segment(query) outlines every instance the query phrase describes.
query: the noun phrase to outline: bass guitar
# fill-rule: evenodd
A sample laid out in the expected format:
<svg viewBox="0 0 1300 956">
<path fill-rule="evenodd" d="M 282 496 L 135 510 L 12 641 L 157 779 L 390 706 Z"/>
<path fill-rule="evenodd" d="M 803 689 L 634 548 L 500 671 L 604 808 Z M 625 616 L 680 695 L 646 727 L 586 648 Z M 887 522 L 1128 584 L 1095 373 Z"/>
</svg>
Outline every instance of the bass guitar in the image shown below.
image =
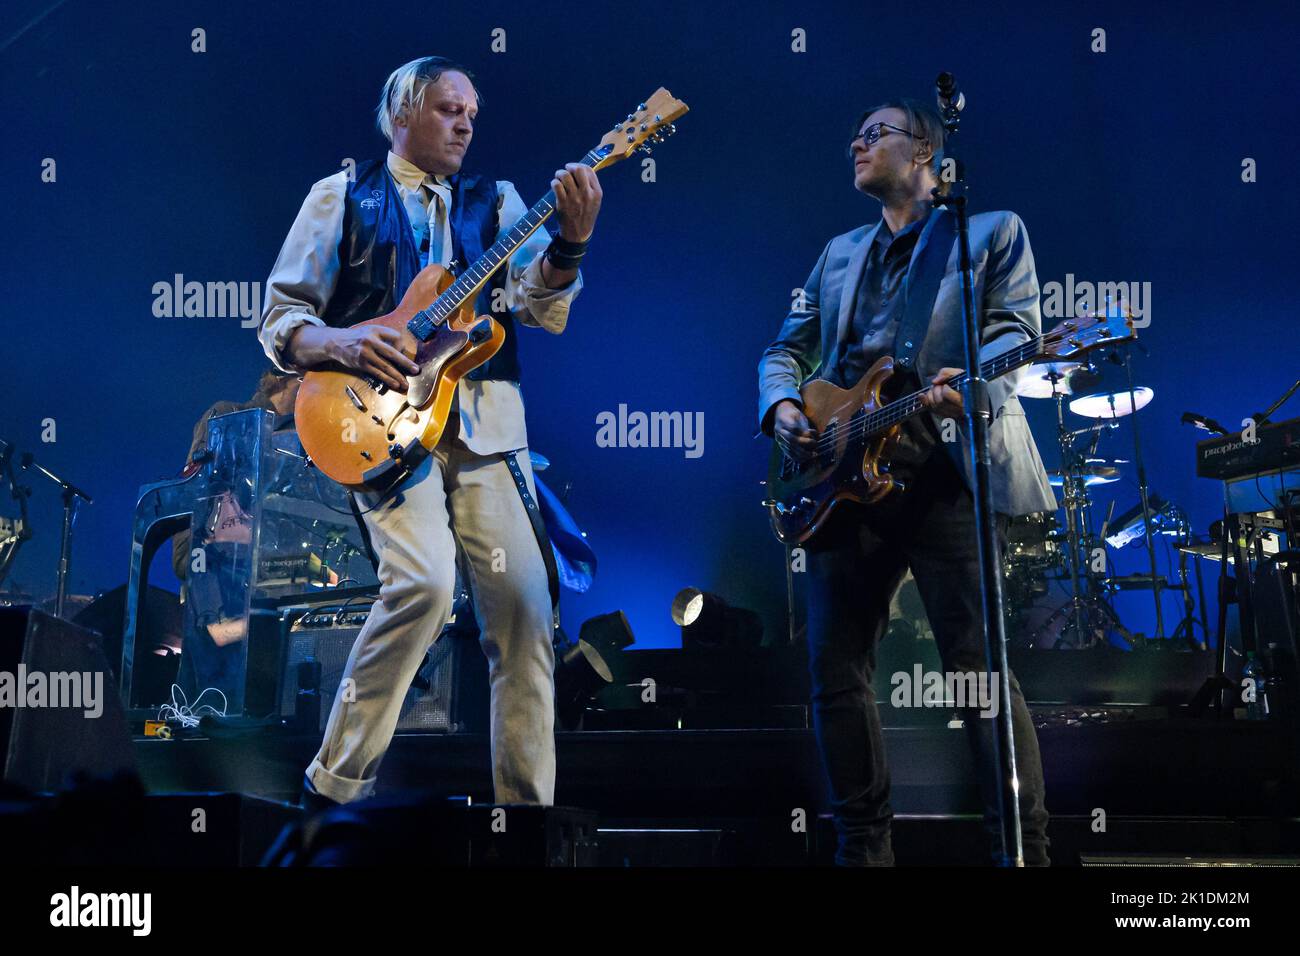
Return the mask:
<svg viewBox="0 0 1300 956">
<path fill-rule="evenodd" d="M 783 544 L 803 544 L 819 531 L 839 502 L 875 503 L 903 486 L 890 472 L 890 456 L 899 438 L 902 422 L 927 410 L 921 399 L 929 389 L 922 389 L 882 405 L 882 390 L 895 371 L 893 357 L 879 358 L 856 385 L 846 390 L 822 380 L 809 381 L 801 390 L 803 412 L 816 431 L 816 452 L 805 458 L 795 457 L 777 440 L 771 456 L 765 504 L 769 509 L 773 531 Z M 1109 344 L 1136 338 L 1131 318 L 1120 315 L 1098 315 L 1066 321 L 1052 330 L 980 364 L 981 377 L 990 381 L 1028 364 L 1064 361 Z M 947 383 L 959 391 L 968 376 L 964 372 Z"/>
</svg>

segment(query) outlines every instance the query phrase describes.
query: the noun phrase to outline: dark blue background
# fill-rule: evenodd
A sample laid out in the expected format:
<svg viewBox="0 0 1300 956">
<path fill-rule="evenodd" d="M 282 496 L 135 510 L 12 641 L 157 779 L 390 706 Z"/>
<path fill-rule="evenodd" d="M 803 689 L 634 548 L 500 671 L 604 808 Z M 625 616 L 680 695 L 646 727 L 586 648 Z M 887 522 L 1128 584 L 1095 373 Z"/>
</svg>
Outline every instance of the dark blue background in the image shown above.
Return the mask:
<svg viewBox="0 0 1300 956">
<path fill-rule="evenodd" d="M 103 9 L 98 3 L 9 3 L 0 43 L 0 92 L 4 105 L 4 387 L 0 432 L 97 496 L 78 521 L 72 591 L 85 594 L 126 580 L 130 519 L 138 485 L 176 472 L 198 415 L 216 398 L 246 399 L 265 363 L 254 333 L 234 319 L 153 318 L 151 286 L 178 273 L 200 281 L 263 281 L 308 187 L 345 159 L 384 155 L 372 112 L 383 79 L 401 62 L 435 52 L 468 62 L 485 96 L 467 167 L 513 181 L 530 203 L 544 191 L 555 167 L 581 157 L 617 119 L 661 84 L 692 106 L 674 138 L 656 152 L 657 182 L 644 184 L 632 162 L 602 173 L 606 199 L 568 330 L 558 338 L 533 329 L 520 336 L 532 446 L 552 459 L 551 487 L 573 483 L 569 503 L 601 558 L 596 587 L 564 601 L 565 626 L 623 607 L 642 645 L 677 644 L 667 609 L 676 590 L 693 583 L 763 612 L 770 633 L 784 630 L 783 551 L 770 535 L 760 504 L 768 443 L 754 439 L 756 361 L 828 238 L 879 216 L 876 203 L 854 192 L 842 145 L 859 110 L 891 94 L 928 97 L 939 69 L 955 71 L 971 101 L 961 139 L 977 209 L 1015 209 L 1027 224 L 1041 280 L 1152 281 L 1152 317 L 1136 373 L 1158 396 L 1141 418 L 1152 488 L 1187 509 L 1201 532 L 1218 513 L 1220 486 L 1193 476 L 1194 432 L 1177 421 L 1191 407 L 1233 424 L 1280 393 L 1298 374 L 1294 311 L 1296 16 L 1276 6 L 1086 4 L 911 5 L 674 3 L 597 5 L 177 3 Z M 595 416 L 618 408 L 705 412 L 705 456 L 690 461 L 677 449 L 598 449 Z M 53 591 L 59 503 L 54 487 L 33 477 L 36 538 L 21 555 L 12 582 L 44 597 Z M 1048 466 L 1055 461 L 1051 408 L 1038 402 L 1029 411 Z M 1125 597 L 1119 606 L 1131 627 L 1152 631 L 1150 598 Z M 1100 496 L 1123 511 L 1137 495 L 1129 480 Z M 1131 458 L 1128 432 L 1107 438 L 1109 454 Z M 58 183 L 40 182 L 42 158 L 58 160 Z M 1259 182 L 1241 183 L 1242 158 L 1258 160 Z M 191 28 L 207 29 L 207 53 L 190 52 Z M 1107 53 L 1089 52 L 1093 27 L 1107 29 Z M 507 29 L 507 53 L 490 53 L 492 28 Z M 41 422 L 56 419 L 58 442 L 40 444 Z M 790 52 L 794 27 L 806 29 L 808 53 Z M 1120 570 L 1140 571 L 1142 552 L 1125 552 Z"/>
</svg>

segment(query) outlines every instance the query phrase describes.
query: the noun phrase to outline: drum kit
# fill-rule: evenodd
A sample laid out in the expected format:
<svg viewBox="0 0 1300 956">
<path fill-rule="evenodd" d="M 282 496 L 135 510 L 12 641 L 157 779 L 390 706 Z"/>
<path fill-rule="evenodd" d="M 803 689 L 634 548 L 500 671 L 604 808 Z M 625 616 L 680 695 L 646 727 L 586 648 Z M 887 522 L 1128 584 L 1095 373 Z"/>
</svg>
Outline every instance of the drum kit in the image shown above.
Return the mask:
<svg viewBox="0 0 1300 956">
<path fill-rule="evenodd" d="M 1151 403 L 1155 395 L 1151 388 L 1131 385 L 1119 391 L 1091 391 L 1102 383 L 1096 367 L 1075 363 L 1044 363 L 1031 366 L 1016 393 L 1023 399 L 1052 399 L 1056 409 L 1060 468 L 1049 473 L 1050 483 L 1060 491 L 1059 511 L 1016 517 L 1009 522 L 1003 556 L 1008 636 L 1012 642 L 1025 647 L 1082 649 L 1109 644 L 1134 647 L 1145 639 L 1125 628 L 1109 598 L 1120 589 L 1178 587 L 1155 577 L 1152 534 L 1185 535 L 1188 530 L 1178 511 L 1148 496 L 1136 433 L 1134 446 L 1141 495 L 1134 524 L 1139 530 L 1123 539 L 1127 543 L 1143 537 L 1152 553 L 1152 574 L 1111 577 L 1105 550 L 1108 541 L 1118 540 L 1110 523 L 1115 505 L 1098 530 L 1094 514 L 1094 488 L 1119 481 L 1132 460 L 1100 454 L 1104 436 Z M 1074 429 L 1066 412 L 1091 423 Z M 1151 517 L 1149 534 L 1143 517 L 1148 513 Z M 1163 636 L 1163 620 L 1157 626 Z"/>
</svg>

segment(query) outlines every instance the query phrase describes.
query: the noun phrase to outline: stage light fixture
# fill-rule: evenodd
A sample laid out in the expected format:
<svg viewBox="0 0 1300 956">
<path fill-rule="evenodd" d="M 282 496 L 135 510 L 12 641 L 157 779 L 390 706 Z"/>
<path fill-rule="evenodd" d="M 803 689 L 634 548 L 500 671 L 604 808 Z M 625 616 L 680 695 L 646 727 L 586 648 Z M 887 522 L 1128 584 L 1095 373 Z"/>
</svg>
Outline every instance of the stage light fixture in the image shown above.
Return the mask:
<svg viewBox="0 0 1300 956">
<path fill-rule="evenodd" d="M 759 615 L 754 611 L 730 606 L 721 596 L 688 586 L 678 593 L 672 602 L 671 613 L 672 619 L 682 630 L 682 648 L 757 647 L 762 643 L 763 626 Z"/>
</svg>

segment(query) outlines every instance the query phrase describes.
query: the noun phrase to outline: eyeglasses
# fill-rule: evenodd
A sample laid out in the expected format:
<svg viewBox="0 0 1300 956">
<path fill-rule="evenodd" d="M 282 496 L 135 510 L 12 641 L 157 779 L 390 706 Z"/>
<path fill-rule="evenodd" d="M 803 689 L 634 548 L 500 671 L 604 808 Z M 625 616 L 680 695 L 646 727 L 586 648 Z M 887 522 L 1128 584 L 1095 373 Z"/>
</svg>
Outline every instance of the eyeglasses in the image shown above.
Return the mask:
<svg viewBox="0 0 1300 956">
<path fill-rule="evenodd" d="M 878 142 L 884 128 L 908 135 L 914 138 L 922 138 L 910 131 L 884 122 L 875 122 L 851 138 L 846 151 L 851 159 L 853 155 L 853 146 L 861 139 L 866 146 L 871 146 Z"/>
</svg>

